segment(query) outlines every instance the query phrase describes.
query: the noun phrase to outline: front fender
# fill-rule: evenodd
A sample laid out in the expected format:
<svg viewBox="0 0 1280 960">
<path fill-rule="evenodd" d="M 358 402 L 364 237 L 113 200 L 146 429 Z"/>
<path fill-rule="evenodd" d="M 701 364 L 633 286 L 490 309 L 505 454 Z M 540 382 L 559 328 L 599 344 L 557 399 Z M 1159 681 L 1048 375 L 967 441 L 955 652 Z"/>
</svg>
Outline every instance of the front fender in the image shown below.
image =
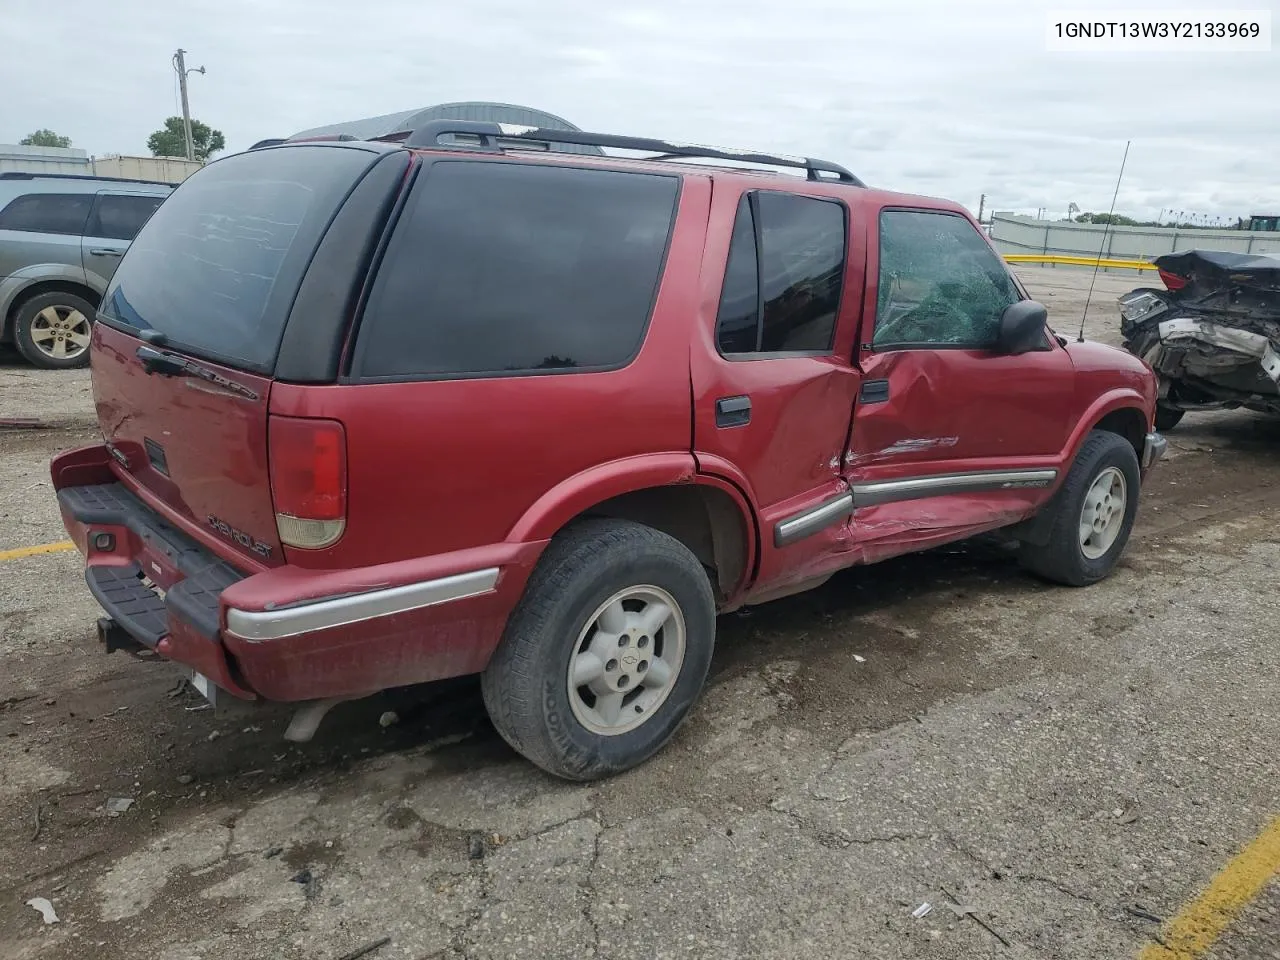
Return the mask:
<svg viewBox="0 0 1280 960">
<path fill-rule="evenodd" d="M 1154 384 L 1150 398 L 1132 387 L 1118 387 L 1105 392 L 1093 401 L 1077 421 L 1062 457 L 1060 476 L 1064 478 L 1066 473 L 1089 433 L 1106 415 L 1125 409 L 1137 410 L 1142 416 L 1145 430 L 1150 430 L 1154 413 Z"/>
</svg>

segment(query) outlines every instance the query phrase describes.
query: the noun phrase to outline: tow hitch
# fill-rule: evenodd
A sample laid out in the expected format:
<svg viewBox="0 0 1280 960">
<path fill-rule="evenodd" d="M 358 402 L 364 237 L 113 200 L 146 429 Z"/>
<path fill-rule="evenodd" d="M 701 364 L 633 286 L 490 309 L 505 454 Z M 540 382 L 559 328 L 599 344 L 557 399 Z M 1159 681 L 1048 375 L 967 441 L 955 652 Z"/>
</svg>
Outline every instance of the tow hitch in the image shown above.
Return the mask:
<svg viewBox="0 0 1280 960">
<path fill-rule="evenodd" d="M 135 639 L 116 622 L 110 618 L 98 618 L 97 623 L 98 640 L 105 647 L 105 651 L 109 654 L 119 650 L 134 654 L 146 651 L 146 647 Z"/>
</svg>

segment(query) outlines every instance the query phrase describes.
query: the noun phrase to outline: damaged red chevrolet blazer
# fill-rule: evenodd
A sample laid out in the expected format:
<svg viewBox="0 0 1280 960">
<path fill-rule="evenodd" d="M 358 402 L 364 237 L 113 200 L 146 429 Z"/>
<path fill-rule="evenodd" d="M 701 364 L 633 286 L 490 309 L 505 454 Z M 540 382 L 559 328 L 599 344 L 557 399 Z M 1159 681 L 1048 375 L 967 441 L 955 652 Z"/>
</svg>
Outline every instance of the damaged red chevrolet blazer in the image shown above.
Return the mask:
<svg viewBox="0 0 1280 960">
<path fill-rule="evenodd" d="M 958 204 L 872 189 L 834 163 L 596 134 L 445 121 L 385 141 L 280 143 L 225 158 L 198 171 L 166 199 L 132 244 L 100 306 L 90 351 L 93 387 L 104 443 L 57 456 L 51 470 L 65 524 L 86 559 L 88 586 L 108 614 L 98 625 L 108 647 L 137 644 L 185 666 L 205 695 L 297 704 L 291 736 L 307 737 L 330 704 L 398 686 L 480 672 L 485 703 L 498 731 L 529 760 L 565 778 L 595 779 L 639 764 L 667 742 L 700 693 L 712 656 L 717 613 L 802 591 L 847 568 L 1005 527 L 1034 574 L 1080 587 L 1111 572 L 1131 533 L 1143 474 L 1165 448 L 1153 426 L 1156 380 L 1142 361 L 1114 348 L 1058 338 L 970 216 Z M 557 151 L 560 142 L 605 149 Z"/>
</svg>

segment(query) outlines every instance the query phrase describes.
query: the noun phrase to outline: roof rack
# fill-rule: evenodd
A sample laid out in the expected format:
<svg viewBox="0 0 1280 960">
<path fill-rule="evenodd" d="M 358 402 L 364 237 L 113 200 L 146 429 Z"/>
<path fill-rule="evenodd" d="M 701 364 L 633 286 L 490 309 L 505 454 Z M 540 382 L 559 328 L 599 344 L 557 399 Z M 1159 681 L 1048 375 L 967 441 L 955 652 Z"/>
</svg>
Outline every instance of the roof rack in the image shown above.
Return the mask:
<svg viewBox="0 0 1280 960">
<path fill-rule="evenodd" d="M 0 180 L 23 180 L 46 179 L 81 180 L 89 180 L 124 183 L 138 183 L 171 187 L 176 187 L 174 183 L 138 178 L 129 178 L 105 176 L 90 174 L 61 174 L 20 171 L 0 172 Z"/>
<path fill-rule="evenodd" d="M 866 185 L 847 169 L 835 163 L 816 159 L 679 143 L 662 140 L 491 122 L 435 120 L 411 132 L 403 143 L 410 147 L 476 149 L 467 145 L 438 143 L 443 135 L 466 135 L 477 139 L 481 150 L 500 153 L 504 144 L 518 149 L 523 143 L 565 143 L 650 152 L 660 155 L 656 159 L 703 158 L 765 164 L 805 170 L 809 180 L 824 180 L 823 173 L 834 174 L 840 182 L 861 187 Z"/>
</svg>

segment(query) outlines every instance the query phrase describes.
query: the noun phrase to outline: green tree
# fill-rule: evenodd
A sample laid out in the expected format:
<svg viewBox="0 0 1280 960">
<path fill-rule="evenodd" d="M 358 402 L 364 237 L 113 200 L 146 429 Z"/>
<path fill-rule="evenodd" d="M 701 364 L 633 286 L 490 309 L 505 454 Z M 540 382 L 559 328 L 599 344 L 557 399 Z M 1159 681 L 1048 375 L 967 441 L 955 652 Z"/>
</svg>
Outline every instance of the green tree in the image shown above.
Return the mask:
<svg viewBox="0 0 1280 960">
<path fill-rule="evenodd" d="M 186 157 L 186 150 L 183 120 L 179 115 L 165 120 L 163 128 L 152 133 L 148 139 L 147 146 L 153 156 Z M 203 161 L 225 148 L 225 139 L 222 132 L 211 128 L 198 120 L 192 119 L 191 124 L 194 158 Z"/>
<path fill-rule="evenodd" d="M 48 147 L 66 148 L 71 146 L 71 138 L 59 135 L 53 131 L 46 128 L 35 131 L 24 138 L 20 141 L 20 145 Z"/>
</svg>

